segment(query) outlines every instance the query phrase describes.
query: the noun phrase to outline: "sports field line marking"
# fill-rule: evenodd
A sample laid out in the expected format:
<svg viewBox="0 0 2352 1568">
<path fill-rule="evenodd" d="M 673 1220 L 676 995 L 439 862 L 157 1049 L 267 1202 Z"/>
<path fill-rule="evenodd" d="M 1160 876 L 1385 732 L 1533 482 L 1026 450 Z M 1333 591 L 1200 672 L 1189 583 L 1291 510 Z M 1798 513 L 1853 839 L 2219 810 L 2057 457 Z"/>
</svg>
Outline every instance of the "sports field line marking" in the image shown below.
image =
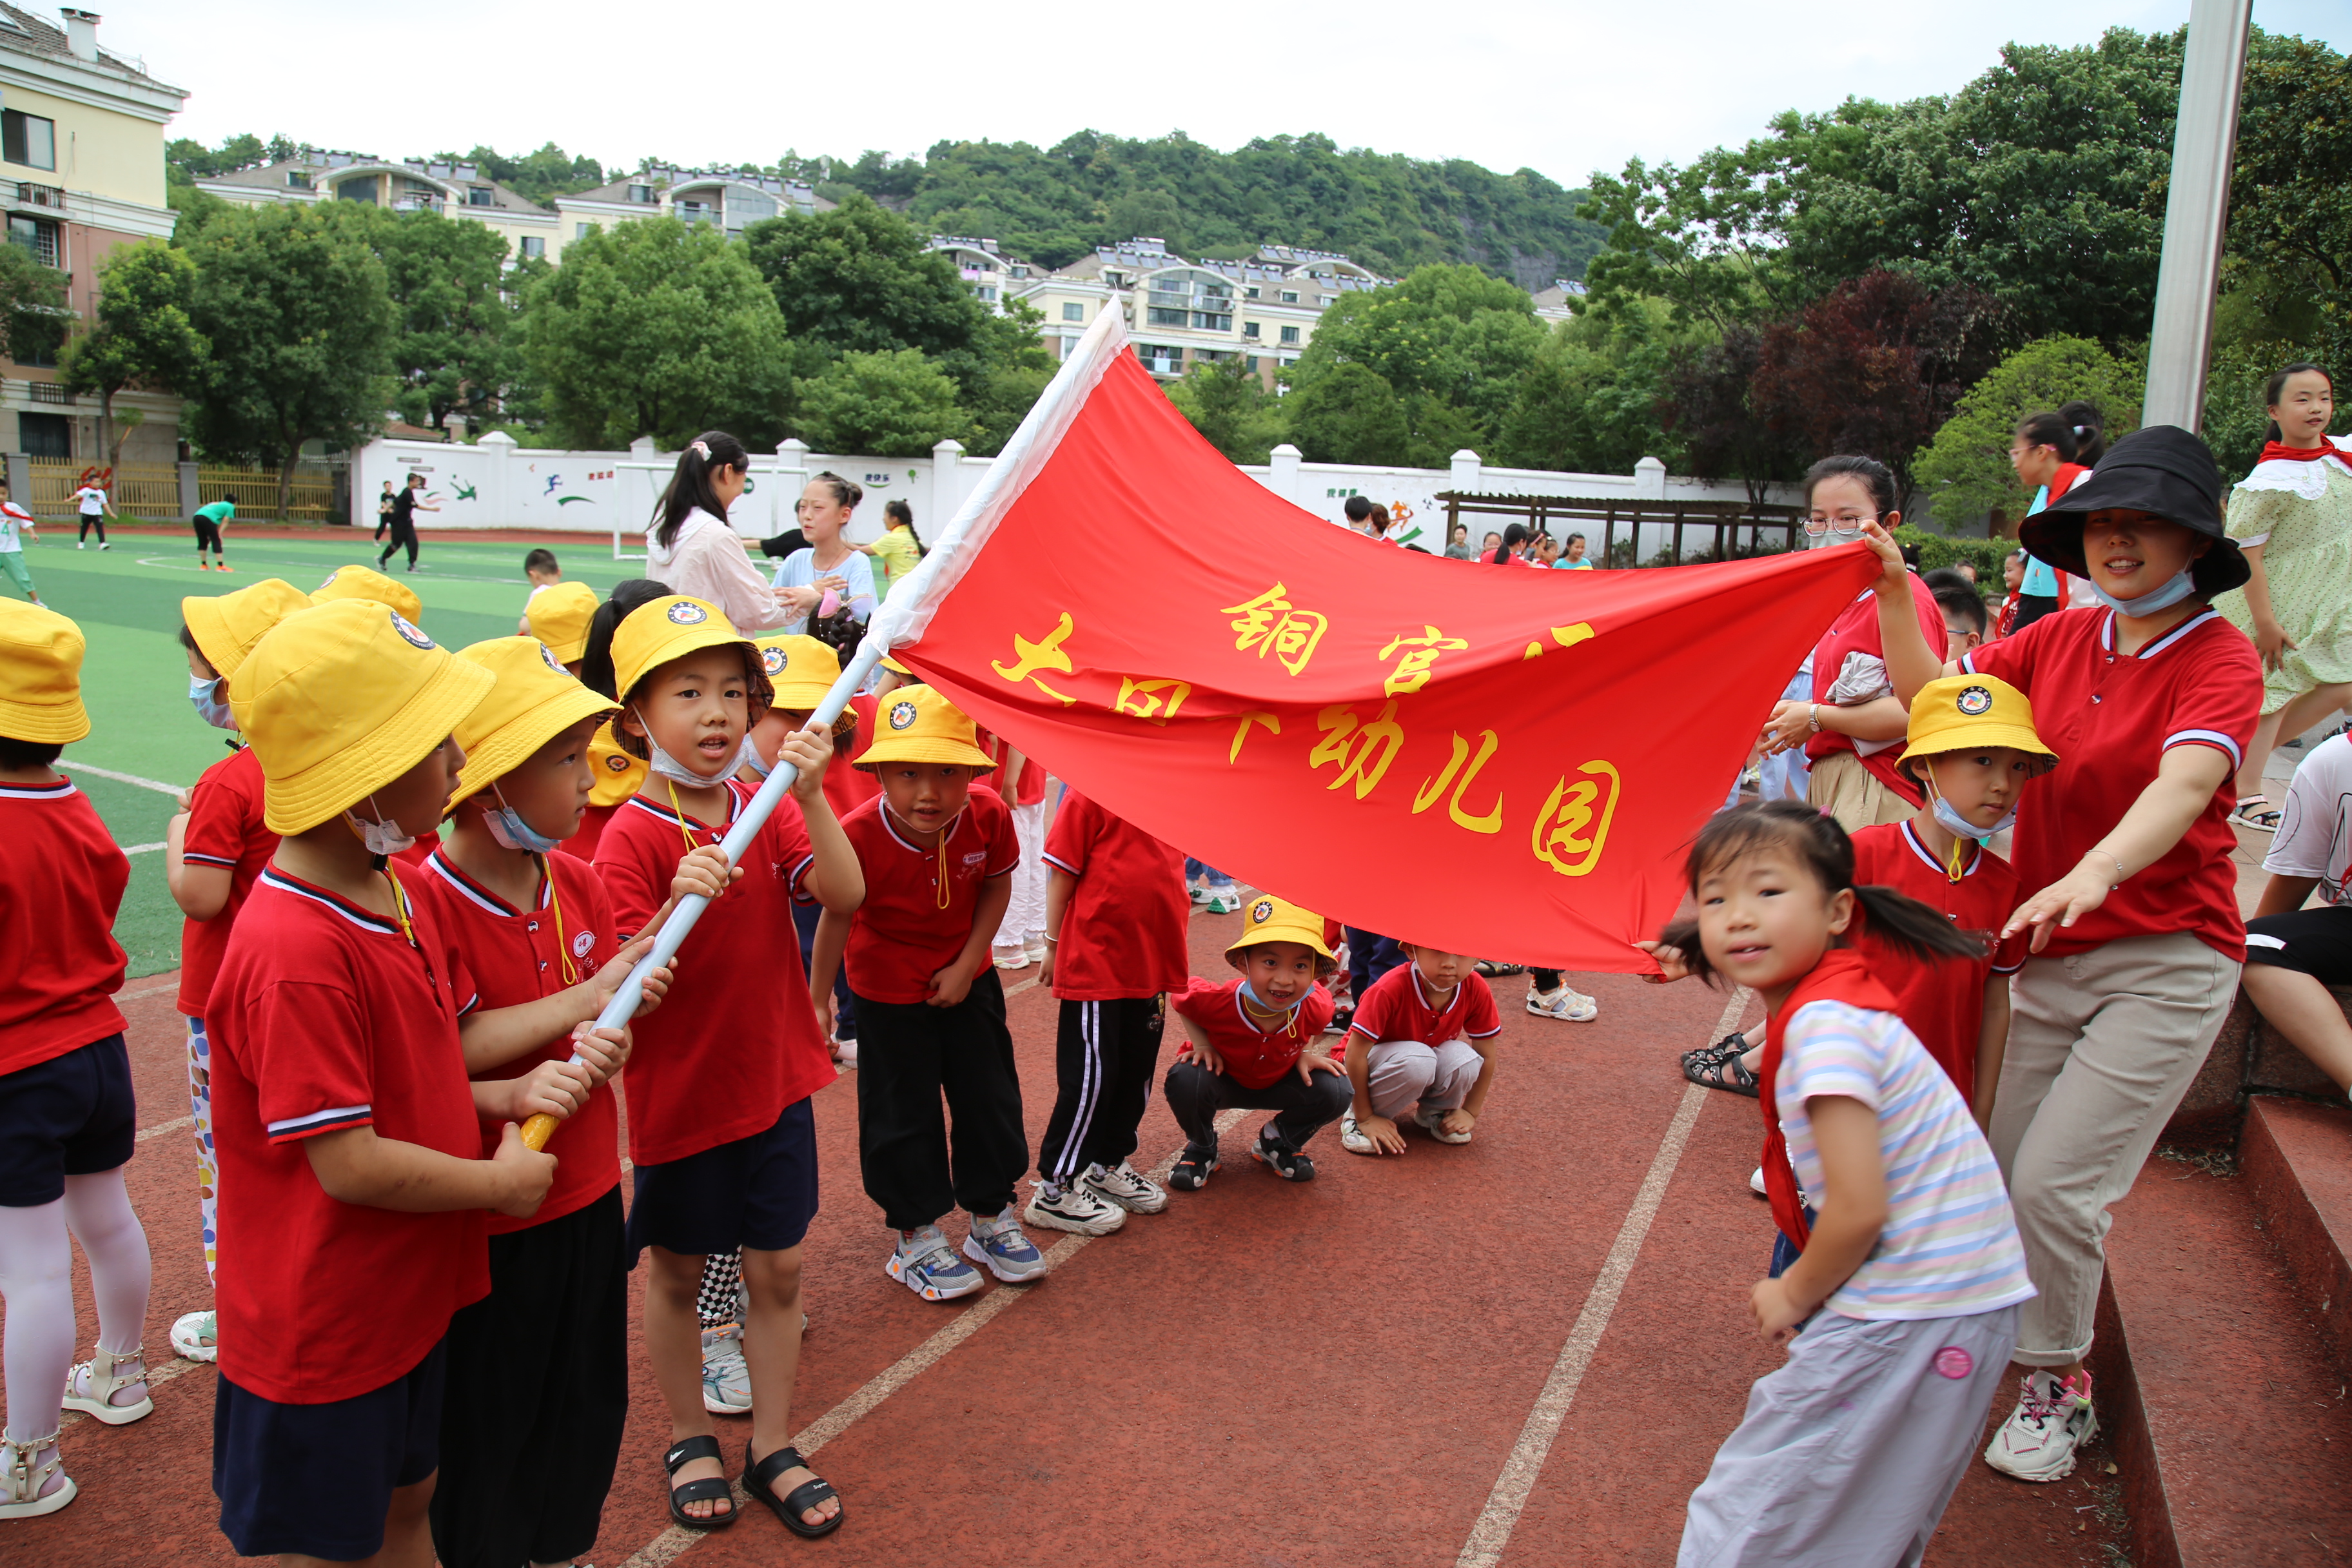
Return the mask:
<svg viewBox="0 0 2352 1568">
<path fill-rule="evenodd" d="M 150 1370 L 145 1378 L 151 1392 L 157 1386 L 205 1364 L 184 1357 L 176 1357 L 171 1361 Z M 71 1410 L 60 1414 L 58 1427 L 59 1431 L 92 1418 L 85 1412 Z"/>
<path fill-rule="evenodd" d="M 127 773 L 116 771 L 70 759 L 60 759 L 60 766 L 66 769 L 114 780 L 177 797 L 186 786 L 168 784 Z"/>
<path fill-rule="evenodd" d="M 1695 1082 L 1686 1089 L 1642 1184 L 1574 1325 L 1457 1559 L 1456 1568 L 1496 1568 L 1610 1321 L 1684 1152 L 1708 1090 Z M 1743 987 L 1732 994 L 1708 1044 L 1736 1029 L 1754 994 Z"/>
<path fill-rule="evenodd" d="M 1000 1285 L 916 1347 L 789 1439 L 803 1457 L 812 1456 L 1026 1296 L 1028 1291 Z M 713 1532 L 672 1525 L 622 1563 L 622 1568 L 664 1568 Z M 1096 1237 L 1067 1233 L 1044 1254 L 1050 1271 L 1056 1270 Z M 1150 1173 L 1151 1179 L 1163 1184 L 1183 1150 L 1181 1146 L 1162 1159 Z M 1215 1122 L 1220 1134 L 1231 1131 L 1247 1113 L 1244 1108 L 1222 1112 Z M 739 1511 L 748 1506 L 749 1498 L 739 1479 L 730 1489 Z"/>
<path fill-rule="evenodd" d="M 169 847 L 165 842 L 159 841 L 139 845 L 123 847 L 123 853 L 127 856 L 131 856 L 163 850 Z"/>
<path fill-rule="evenodd" d="M 143 1142 L 156 1137 L 184 1130 L 192 1126 L 194 1119 L 192 1113 L 175 1120 L 141 1130 L 135 1135 L 135 1142 Z"/>
</svg>

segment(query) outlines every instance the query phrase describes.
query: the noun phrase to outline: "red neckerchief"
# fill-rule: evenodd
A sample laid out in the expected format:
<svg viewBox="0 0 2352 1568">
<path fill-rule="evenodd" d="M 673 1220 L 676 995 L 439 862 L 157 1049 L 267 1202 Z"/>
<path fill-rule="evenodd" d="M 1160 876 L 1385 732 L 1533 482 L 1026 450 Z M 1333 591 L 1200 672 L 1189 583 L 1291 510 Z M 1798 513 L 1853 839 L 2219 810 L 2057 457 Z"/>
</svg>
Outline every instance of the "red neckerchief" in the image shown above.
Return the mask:
<svg viewBox="0 0 2352 1568">
<path fill-rule="evenodd" d="M 1864 954 L 1856 948 L 1832 949 L 1795 986 L 1768 1021 L 1765 1049 L 1759 1076 L 1759 1094 L 1767 1133 L 1761 1163 L 1772 1215 L 1780 1232 L 1801 1248 L 1808 1243 L 1809 1228 L 1804 1218 L 1802 1194 L 1790 1164 L 1775 1099 L 1775 1081 L 1781 1058 L 1785 1022 L 1801 1006 L 1815 1001 L 1836 1001 L 1866 1010 L 1897 1013 L 1897 1002 L 1881 983 L 1868 973 Z"/>
<path fill-rule="evenodd" d="M 2257 462 L 2280 459 L 2302 462 L 2308 462 L 2332 457 L 2344 463 L 2352 464 L 2352 454 L 2336 446 L 2323 435 L 2320 445 L 2310 448 L 2292 448 L 2276 440 L 2267 441 Z"/>
</svg>

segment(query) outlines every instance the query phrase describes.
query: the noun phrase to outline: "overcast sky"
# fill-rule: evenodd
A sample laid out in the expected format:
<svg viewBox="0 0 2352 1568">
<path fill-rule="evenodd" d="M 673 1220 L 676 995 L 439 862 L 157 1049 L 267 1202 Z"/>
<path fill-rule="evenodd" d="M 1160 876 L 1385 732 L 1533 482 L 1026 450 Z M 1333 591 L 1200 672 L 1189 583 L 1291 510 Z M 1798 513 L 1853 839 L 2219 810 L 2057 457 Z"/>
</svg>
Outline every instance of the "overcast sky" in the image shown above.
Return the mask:
<svg viewBox="0 0 2352 1568">
<path fill-rule="evenodd" d="M 1682 5 L 1373 0 L 1272 6 L 992 6 L 971 0 L 815 6 L 760 0 L 696 0 L 677 5 L 489 0 L 431 7 L 263 0 L 110 0 L 100 37 L 192 96 L 172 132 L 212 143 L 243 131 L 398 158 L 487 144 L 519 152 L 550 141 L 622 170 L 652 154 L 691 166 L 879 148 L 914 155 L 938 139 L 1025 140 L 1045 147 L 1079 128 L 1146 137 L 1177 129 L 1223 150 L 1261 135 L 1322 132 L 1343 145 L 1537 170 L 1571 187 L 1634 156 L 1672 160 L 1753 135 L 1781 108 L 1825 109 L 1853 94 L 1895 100 L 1955 89 L 1994 62 L 2004 42 L 2080 45 L 2111 26 L 2168 29 L 2187 20 L 2189 0 L 1988 0 L 1927 5 L 1864 0 L 1683 0 Z M 2340 0 L 2254 0 L 2256 24 L 2352 48 L 2352 6 Z"/>
</svg>

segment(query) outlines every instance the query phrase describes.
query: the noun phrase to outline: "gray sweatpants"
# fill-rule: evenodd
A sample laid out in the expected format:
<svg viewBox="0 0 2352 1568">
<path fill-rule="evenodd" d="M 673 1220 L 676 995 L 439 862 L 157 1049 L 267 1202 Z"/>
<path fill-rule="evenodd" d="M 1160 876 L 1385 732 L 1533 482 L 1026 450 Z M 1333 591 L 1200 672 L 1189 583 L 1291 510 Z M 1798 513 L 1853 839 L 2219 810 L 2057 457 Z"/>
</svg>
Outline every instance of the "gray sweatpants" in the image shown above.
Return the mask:
<svg viewBox="0 0 2352 1568">
<path fill-rule="evenodd" d="M 2019 1308 L 2011 1305 L 1987 1313 L 1948 1319 L 1872 1321 L 1822 1311 L 1792 1342 L 1788 1363 L 1754 1384 L 1744 1421 L 1726 1441 L 1689 1503 L 1677 1568 L 1754 1568 L 1780 1564 L 1836 1565 L 1840 1568 L 1916 1568 L 1976 1447 L 2014 1343 Z"/>
<path fill-rule="evenodd" d="M 1408 1118 L 1418 1105 L 1448 1111 L 1461 1106 L 1483 1068 L 1484 1058 L 1466 1042 L 1457 1038 L 1433 1046 L 1407 1040 L 1376 1042 L 1368 1047 L 1366 1060 L 1368 1099 L 1374 1113 L 1395 1121 Z"/>
</svg>

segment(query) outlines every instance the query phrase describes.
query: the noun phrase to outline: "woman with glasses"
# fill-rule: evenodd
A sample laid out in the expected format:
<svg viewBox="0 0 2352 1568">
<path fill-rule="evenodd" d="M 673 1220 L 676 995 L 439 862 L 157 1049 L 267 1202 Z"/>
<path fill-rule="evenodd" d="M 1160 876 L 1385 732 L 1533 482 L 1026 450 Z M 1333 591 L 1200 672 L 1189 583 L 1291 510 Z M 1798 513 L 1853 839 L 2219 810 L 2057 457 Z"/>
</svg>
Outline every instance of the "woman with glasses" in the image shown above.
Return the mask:
<svg viewBox="0 0 2352 1568">
<path fill-rule="evenodd" d="M 1813 699 L 1780 701 L 1759 741 L 1765 758 L 1801 748 L 1811 763 L 1806 799 L 1849 831 L 1907 818 L 1923 802 L 1918 787 L 1895 770 L 1908 721 L 1907 708 L 1895 699 L 1886 671 L 1874 594 L 1867 588 L 1841 613 L 1817 645 L 1811 659 Z M 1824 548 L 1860 541 L 1865 525 L 1875 521 L 1890 531 L 1901 523 L 1894 479 L 1887 467 L 1865 456 L 1838 456 L 1822 459 L 1807 473 L 1808 513 L 1804 523 L 1807 548 Z M 1945 644 L 1945 620 L 1932 591 L 1914 574 L 1907 581 L 1923 637 L 1935 647 Z"/>
</svg>

